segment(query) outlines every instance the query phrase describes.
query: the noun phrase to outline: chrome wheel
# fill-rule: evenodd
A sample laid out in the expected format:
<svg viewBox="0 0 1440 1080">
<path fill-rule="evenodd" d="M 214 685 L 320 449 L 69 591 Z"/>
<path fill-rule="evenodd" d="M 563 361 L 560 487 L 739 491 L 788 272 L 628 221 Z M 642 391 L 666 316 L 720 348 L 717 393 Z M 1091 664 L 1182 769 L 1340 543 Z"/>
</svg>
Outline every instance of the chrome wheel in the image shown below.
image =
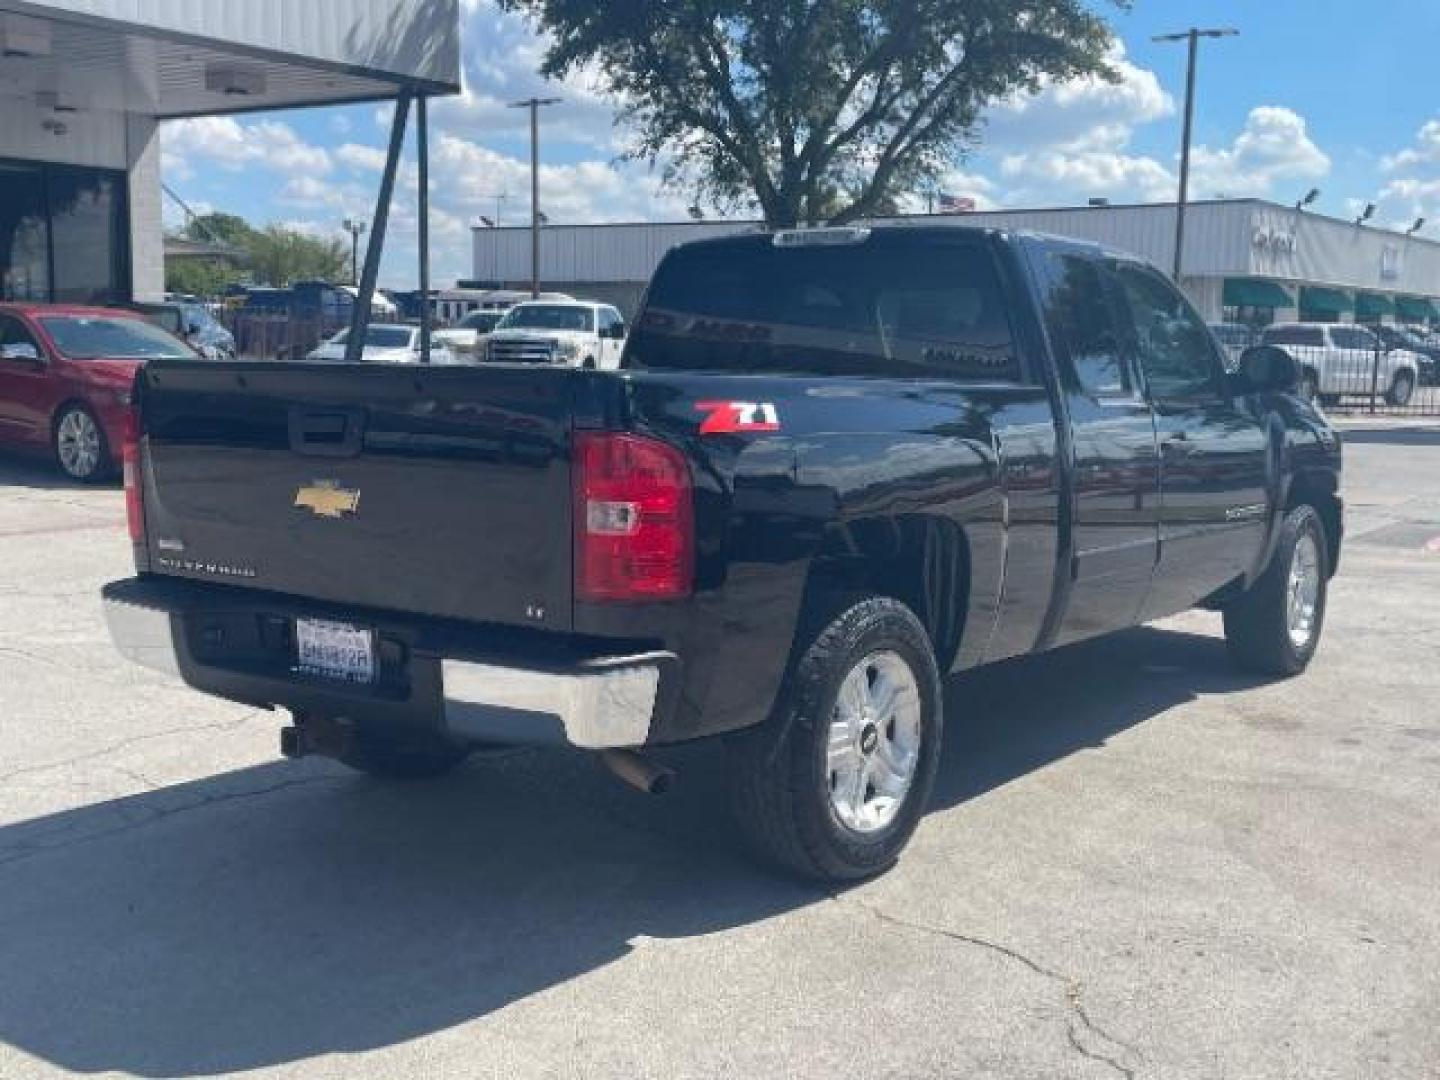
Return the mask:
<svg viewBox="0 0 1440 1080">
<path fill-rule="evenodd" d="M 1322 582 L 1322 575 L 1319 548 L 1313 534 L 1306 532 L 1299 537 L 1292 556 L 1287 593 L 1287 626 L 1291 644 L 1298 650 L 1303 650 L 1309 646 L 1315 633 Z"/>
<path fill-rule="evenodd" d="M 60 420 L 56 435 L 57 457 L 64 471 L 73 478 L 82 480 L 89 479 L 99 467 L 102 455 L 102 436 L 94 420 L 85 410 L 76 408 L 69 411 Z"/>
<path fill-rule="evenodd" d="M 895 820 L 914 781 L 920 757 L 922 731 L 921 700 L 917 680 L 908 663 L 896 652 L 884 651 L 867 656 L 849 672 L 842 683 L 831 720 L 827 753 L 827 766 L 830 804 L 839 822 L 857 833 L 868 834 L 883 830 Z"/>
</svg>

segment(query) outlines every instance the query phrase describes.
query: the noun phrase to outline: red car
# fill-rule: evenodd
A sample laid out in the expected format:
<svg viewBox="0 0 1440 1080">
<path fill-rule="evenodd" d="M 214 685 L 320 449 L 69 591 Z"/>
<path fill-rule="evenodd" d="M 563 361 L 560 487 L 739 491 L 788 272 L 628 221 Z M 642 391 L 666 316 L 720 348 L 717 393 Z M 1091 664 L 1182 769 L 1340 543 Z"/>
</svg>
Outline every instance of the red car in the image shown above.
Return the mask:
<svg viewBox="0 0 1440 1080">
<path fill-rule="evenodd" d="M 180 341 L 130 312 L 95 307 L 0 303 L 0 446 L 50 453 L 69 478 L 91 483 L 111 476 L 117 469 L 135 373 L 146 360 L 159 357 L 196 358 L 196 354 Z"/>
</svg>

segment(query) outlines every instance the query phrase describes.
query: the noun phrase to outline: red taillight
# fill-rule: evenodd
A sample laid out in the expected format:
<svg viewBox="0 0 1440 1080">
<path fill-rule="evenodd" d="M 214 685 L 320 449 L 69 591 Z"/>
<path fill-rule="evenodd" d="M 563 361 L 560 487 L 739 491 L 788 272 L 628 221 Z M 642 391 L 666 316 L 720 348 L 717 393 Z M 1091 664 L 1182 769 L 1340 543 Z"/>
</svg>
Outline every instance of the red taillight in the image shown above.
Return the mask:
<svg viewBox="0 0 1440 1080">
<path fill-rule="evenodd" d="M 692 490 L 689 467 L 682 453 L 666 443 L 634 435 L 610 433 L 580 433 L 575 436 L 574 475 L 576 540 L 575 545 L 575 595 L 579 601 L 625 601 L 668 600 L 689 596 L 692 587 L 694 550 Z"/>
<path fill-rule="evenodd" d="M 130 537 L 136 544 L 144 541 L 145 533 L 140 454 L 140 419 L 138 409 L 132 408 L 126 415 L 123 433 L 122 462 L 126 511 Z"/>
</svg>

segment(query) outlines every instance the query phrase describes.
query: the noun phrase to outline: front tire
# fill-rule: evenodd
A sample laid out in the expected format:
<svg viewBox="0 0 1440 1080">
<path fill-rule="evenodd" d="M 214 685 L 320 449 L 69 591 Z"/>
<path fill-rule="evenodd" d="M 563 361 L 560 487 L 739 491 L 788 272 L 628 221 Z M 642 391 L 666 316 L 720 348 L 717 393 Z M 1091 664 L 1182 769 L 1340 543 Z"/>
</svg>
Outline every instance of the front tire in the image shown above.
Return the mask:
<svg viewBox="0 0 1440 1080">
<path fill-rule="evenodd" d="M 52 428 L 52 452 L 58 466 L 67 477 L 81 483 L 96 483 L 108 477 L 112 471 L 112 458 L 103 430 L 92 412 L 84 405 L 72 404 L 67 406 L 57 415 Z"/>
<path fill-rule="evenodd" d="M 1301 505 L 1287 513 L 1275 553 L 1268 568 L 1249 590 L 1224 609 L 1224 625 L 1230 653 L 1239 666 L 1257 673 L 1287 677 L 1302 673 L 1313 658 L 1322 633 L 1327 603 L 1330 559 L 1325 532 L 1318 512 L 1310 505 Z"/>
<path fill-rule="evenodd" d="M 762 725 L 730 739 L 732 804 L 743 833 L 761 858 L 800 876 L 835 883 L 864 879 L 888 870 L 911 838 L 928 803 L 938 767 L 943 721 L 941 683 L 930 639 L 915 615 L 898 600 L 876 597 L 857 602 L 832 621 L 810 643 L 782 687 L 775 713 Z"/>
</svg>

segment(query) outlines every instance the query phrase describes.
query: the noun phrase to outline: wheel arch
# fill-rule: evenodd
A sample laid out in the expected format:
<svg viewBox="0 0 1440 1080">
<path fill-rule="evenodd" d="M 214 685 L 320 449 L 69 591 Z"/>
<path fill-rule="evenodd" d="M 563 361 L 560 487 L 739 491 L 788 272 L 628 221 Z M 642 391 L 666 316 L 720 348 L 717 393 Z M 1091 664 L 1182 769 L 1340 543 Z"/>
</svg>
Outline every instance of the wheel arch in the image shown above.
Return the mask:
<svg viewBox="0 0 1440 1080">
<path fill-rule="evenodd" d="M 967 628 L 971 593 L 971 547 L 965 527 L 951 519 L 936 515 L 912 514 L 845 522 L 834 527 L 831 537 L 811 563 L 802 604 L 804 626 L 796 644 L 835 616 L 846 603 L 862 595 L 886 596 L 903 603 L 913 611 L 929 635 L 941 673 L 951 669 Z"/>
<path fill-rule="evenodd" d="M 1325 531 L 1329 560 L 1328 573 L 1333 577 L 1338 568 L 1343 544 L 1343 519 L 1342 506 L 1338 491 L 1338 478 L 1333 473 L 1322 470 L 1309 470 L 1297 474 L 1292 480 L 1286 495 L 1285 508 L 1287 512 L 1301 505 L 1311 505 L 1319 515 Z"/>
</svg>

